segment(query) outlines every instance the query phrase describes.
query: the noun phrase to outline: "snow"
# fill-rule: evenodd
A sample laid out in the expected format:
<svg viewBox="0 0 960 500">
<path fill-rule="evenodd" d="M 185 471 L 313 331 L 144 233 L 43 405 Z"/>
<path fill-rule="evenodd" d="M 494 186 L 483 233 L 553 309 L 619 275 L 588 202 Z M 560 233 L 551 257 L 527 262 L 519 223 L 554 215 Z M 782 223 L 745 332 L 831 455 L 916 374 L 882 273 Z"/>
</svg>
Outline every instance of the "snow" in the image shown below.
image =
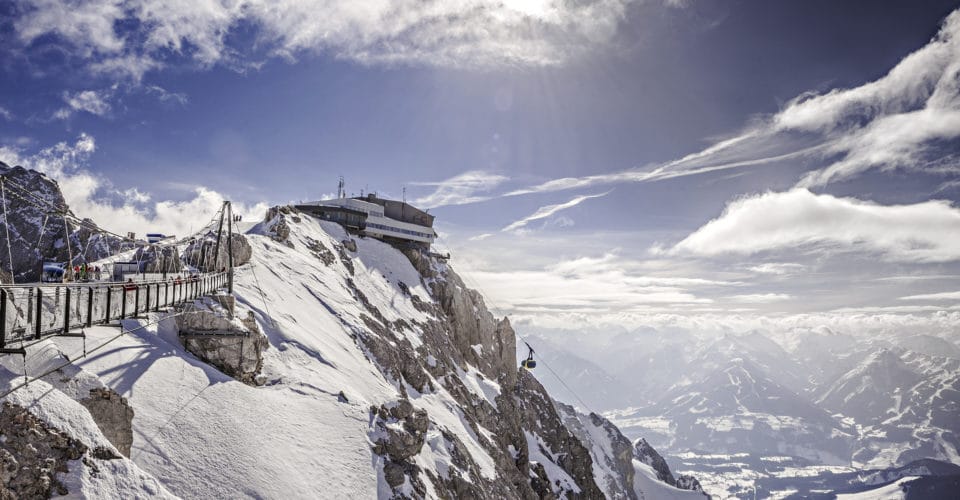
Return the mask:
<svg viewBox="0 0 960 500">
<path fill-rule="evenodd" d="M 550 485 L 553 492 L 562 497 L 564 491 L 568 491 L 579 494 L 581 490 L 567 472 L 555 463 L 557 459 L 554 453 L 546 447 L 535 434 L 524 431 L 529 452 L 529 461 L 532 463 L 538 463 L 542 465 L 546 474 L 550 481 Z"/>
<path fill-rule="evenodd" d="M 634 479 L 634 490 L 638 498 L 647 498 L 669 500 L 685 499 L 690 500 L 696 499 L 701 500 L 705 498 L 703 493 L 686 490 L 682 490 L 671 486 L 659 480 L 656 475 L 656 471 L 650 466 L 634 458 L 633 463 L 635 472 Z"/>
<path fill-rule="evenodd" d="M 194 358 L 177 343 L 171 342 L 153 326 L 122 337 L 98 355 L 78 362 L 81 367 L 98 375 L 104 382 L 127 398 L 135 410 L 132 459 L 163 482 L 175 495 L 187 497 L 245 497 L 250 495 L 276 497 L 298 494 L 320 495 L 329 488 L 352 488 L 359 493 L 374 496 L 376 491 L 376 476 L 369 466 L 371 455 L 365 436 L 367 429 L 367 410 L 357 405 L 335 404 L 336 396 L 328 395 L 328 401 L 297 392 L 296 388 L 276 386 L 258 390 L 237 382 Z M 89 343 L 98 344 L 115 335 L 116 329 L 99 327 L 87 330 Z M 315 476 L 328 478 L 325 485 L 316 484 Z"/>
<path fill-rule="evenodd" d="M 71 493 L 70 498 L 175 498 L 162 484 L 129 459 L 100 460 L 91 457 L 89 451 L 84 458 L 96 466 L 98 472 L 94 473 L 79 460 L 68 462 L 68 472 L 59 474 L 59 478 Z M 49 425 L 80 441 L 89 448 L 102 447 L 116 452 L 116 448 L 106 439 L 86 409 L 73 399 L 42 380 L 37 380 L 7 396 L 1 400 L 27 408 L 31 413 Z M 5 380 L 0 385 L 0 391 L 5 392 L 23 380 L 7 370 L 9 363 L 7 356 L 0 371 L 0 379 Z"/>
<path fill-rule="evenodd" d="M 919 478 L 915 476 L 908 476 L 885 486 L 875 489 L 858 493 L 850 494 L 843 494 L 837 495 L 837 500 L 901 500 L 907 497 L 902 485 Z"/>
<path fill-rule="evenodd" d="M 485 400 L 496 409 L 497 406 L 496 399 L 501 393 L 501 388 L 499 384 L 485 377 L 474 367 L 468 364 L 468 368 L 465 372 L 461 369 L 458 369 L 458 375 L 470 392 Z"/>
<path fill-rule="evenodd" d="M 422 342 L 419 324 L 433 318 L 417 309 L 404 289 L 426 303 L 432 300 L 418 273 L 403 254 L 377 239 L 354 238 L 358 251 L 350 253 L 353 275 L 338 258 L 327 266 L 307 248 L 311 241 L 321 243 L 336 255 L 341 241 L 350 238 L 340 226 L 304 216 L 299 223 L 291 223 L 290 246 L 258 233 L 265 226 L 255 225 L 248 237 L 253 251 L 252 262 L 236 269 L 235 290 L 239 318 L 251 311 L 271 345 L 264 355 L 261 388 L 241 384 L 183 350 L 171 318 L 123 336 L 91 356 L 82 359 L 80 339 L 58 338 L 31 347 L 31 375 L 63 362 L 65 354 L 75 362 L 64 373 L 77 379 L 57 391 L 39 381 L 7 398 L 25 404 L 42 397 L 42 402 L 29 408 L 55 426 L 75 434 L 88 445 L 109 445 L 87 413 L 74 399 L 95 387 L 110 387 L 126 398 L 134 409 L 132 459 L 106 465 L 96 463 L 102 475 L 90 478 L 72 471 L 65 479 L 72 492 L 95 497 L 129 498 L 173 495 L 195 498 L 280 498 L 385 497 L 391 493 L 383 478 L 382 459 L 371 452 L 377 436 L 372 432 L 369 407 L 394 403 L 401 395 L 396 381 L 385 378 L 355 336 L 366 328 L 362 317 L 372 315 L 356 297 L 354 286 L 387 321 L 403 320 L 411 326 L 402 330 L 415 348 Z M 471 428 L 454 398 L 437 382 L 434 391 L 425 394 L 404 386 L 414 406 L 427 410 L 431 421 L 421 453 L 412 460 L 423 469 L 443 479 L 455 473 L 469 481 L 470 477 L 451 466 L 451 446 L 441 432 L 458 437 L 485 479 L 496 479 L 496 464 L 483 445 L 494 438 L 487 428 Z M 458 370 L 467 388 L 493 405 L 501 388 L 469 365 Z M 103 326 L 86 329 L 88 346 L 96 346 L 118 335 L 118 328 Z M 20 357 L 6 356 L 10 371 L 0 369 L 0 389 L 17 382 L 15 372 Z M 421 474 L 429 496 L 437 496 L 427 474 Z M 153 313 L 139 322 L 145 324 L 161 318 Z M 123 325 L 129 330 L 141 323 L 128 319 Z M 337 401 L 341 390 L 350 403 Z"/>
</svg>

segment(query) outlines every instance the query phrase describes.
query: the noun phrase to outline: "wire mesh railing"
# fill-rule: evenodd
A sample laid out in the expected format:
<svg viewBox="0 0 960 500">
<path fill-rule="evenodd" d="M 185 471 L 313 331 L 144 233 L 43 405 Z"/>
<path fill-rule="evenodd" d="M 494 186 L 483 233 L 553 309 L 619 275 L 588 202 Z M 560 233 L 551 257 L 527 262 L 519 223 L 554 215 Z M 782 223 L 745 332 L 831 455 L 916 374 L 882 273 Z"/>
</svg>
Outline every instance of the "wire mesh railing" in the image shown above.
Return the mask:
<svg viewBox="0 0 960 500">
<path fill-rule="evenodd" d="M 47 336 L 68 335 L 75 330 L 135 316 L 186 302 L 228 286 L 229 271 L 158 281 L 115 283 L 64 284 L 32 286 L 9 286 L 0 288 L 0 352 L 8 351 L 10 346 L 22 345 L 26 341 L 39 340 Z"/>
</svg>

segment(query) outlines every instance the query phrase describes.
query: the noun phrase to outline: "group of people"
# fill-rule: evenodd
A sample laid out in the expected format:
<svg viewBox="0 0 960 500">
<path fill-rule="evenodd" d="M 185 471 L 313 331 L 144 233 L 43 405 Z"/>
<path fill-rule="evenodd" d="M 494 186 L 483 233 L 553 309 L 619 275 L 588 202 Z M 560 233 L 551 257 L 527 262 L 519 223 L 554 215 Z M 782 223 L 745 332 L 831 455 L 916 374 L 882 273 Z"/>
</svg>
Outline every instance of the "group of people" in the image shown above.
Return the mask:
<svg viewBox="0 0 960 500">
<path fill-rule="evenodd" d="M 99 266 L 89 266 L 85 263 L 73 266 L 73 280 L 88 280 L 92 279 L 101 280 L 101 270 Z"/>
</svg>

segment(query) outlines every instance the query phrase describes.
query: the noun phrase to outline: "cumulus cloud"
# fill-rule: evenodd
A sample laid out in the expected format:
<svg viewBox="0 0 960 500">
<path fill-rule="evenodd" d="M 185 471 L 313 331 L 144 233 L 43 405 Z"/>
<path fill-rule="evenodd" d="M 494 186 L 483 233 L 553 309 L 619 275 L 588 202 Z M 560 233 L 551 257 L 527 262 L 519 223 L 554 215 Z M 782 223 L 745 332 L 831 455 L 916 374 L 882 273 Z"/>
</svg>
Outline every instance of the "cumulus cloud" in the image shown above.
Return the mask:
<svg viewBox="0 0 960 500">
<path fill-rule="evenodd" d="M 800 187 L 812 187 L 851 178 L 870 170 L 904 169 L 925 171 L 941 175 L 955 175 L 960 172 L 960 164 L 941 144 L 960 137 L 960 9 L 947 17 L 937 35 L 926 45 L 904 58 L 883 77 L 854 88 L 833 90 L 823 94 L 805 93 L 788 102 L 781 111 L 771 116 L 755 117 L 744 130 L 703 150 L 672 161 L 604 174 L 556 179 L 512 191 L 508 195 L 556 191 L 619 183 L 646 182 L 723 170 L 769 165 L 789 161 L 806 165 L 812 169 L 797 182 Z"/>
<path fill-rule="evenodd" d="M 477 170 L 465 172 L 445 180 L 437 182 L 414 182 L 409 184 L 413 186 L 430 186 L 435 188 L 433 192 L 429 194 L 416 199 L 412 203 L 428 208 L 433 208 L 443 206 L 473 203 L 490 199 L 489 191 L 509 179 L 505 176 Z"/>
<path fill-rule="evenodd" d="M 541 207 L 532 214 L 510 224 L 502 229 L 503 232 L 516 232 L 521 230 L 531 222 L 550 217 L 559 212 L 575 206 L 589 199 L 602 197 L 607 195 L 610 191 L 593 195 L 584 195 L 578 196 L 564 203 L 554 204 Z"/>
<path fill-rule="evenodd" d="M 12 121 L 13 119 L 13 114 L 7 109 L 1 106 L 0 107 L 0 118 L 2 118 L 8 121 Z"/>
<path fill-rule="evenodd" d="M 0 148 L 0 160 L 10 165 L 20 165 L 40 171 L 57 181 L 72 212 L 81 218 L 90 218 L 105 229 L 120 234 L 131 232 L 142 234 L 148 231 L 154 231 L 182 236 L 202 228 L 220 208 L 225 197 L 213 190 L 200 186 L 193 187 L 192 197 L 182 201 L 160 200 L 151 203 L 151 196 L 135 187 L 118 192 L 112 188 L 108 182 L 83 167 L 96 150 L 96 143 L 93 137 L 87 134 L 81 134 L 74 143 L 62 142 L 29 155 L 8 147 Z M 234 213 L 260 213 L 268 207 L 264 204 L 249 205 L 234 203 Z"/>
<path fill-rule="evenodd" d="M 684 253 L 707 256 L 727 254 L 751 255 L 768 251 L 800 250 L 811 248 L 828 251 L 860 252 L 879 255 L 888 261 L 911 262 L 943 262 L 960 260 L 960 239 L 947 237 L 960 231 L 960 210 L 947 201 L 930 201 L 909 205 L 882 205 L 853 198 L 840 198 L 825 194 L 817 195 L 801 187 L 787 192 L 768 193 L 742 198 L 729 203 L 721 216 L 709 222 L 681 241 L 670 251 L 675 254 Z"/>
<path fill-rule="evenodd" d="M 134 78 L 142 77 L 143 72 L 162 64 L 167 54 L 179 55 L 204 66 L 220 63 L 231 65 L 258 64 L 258 57 L 294 57 L 305 52 L 326 52 L 341 58 L 371 64 L 403 63 L 464 67 L 482 67 L 506 65 L 554 65 L 612 40 L 631 0 L 589 0 L 575 3 L 562 0 L 472 0 L 452 2 L 443 0 L 353 1 L 243 0 L 232 2 L 205 0 L 184 3 L 149 0 L 88 0 L 74 3 L 61 0 L 30 0 L 14 25 L 21 41 L 27 44 L 46 34 L 56 34 L 76 47 L 80 55 L 92 61 L 91 69 L 106 72 L 126 72 Z M 240 27 L 255 27 L 257 55 L 244 54 L 241 49 L 230 44 L 232 34 Z M 121 27 L 137 23 L 137 32 L 125 33 Z"/>
</svg>

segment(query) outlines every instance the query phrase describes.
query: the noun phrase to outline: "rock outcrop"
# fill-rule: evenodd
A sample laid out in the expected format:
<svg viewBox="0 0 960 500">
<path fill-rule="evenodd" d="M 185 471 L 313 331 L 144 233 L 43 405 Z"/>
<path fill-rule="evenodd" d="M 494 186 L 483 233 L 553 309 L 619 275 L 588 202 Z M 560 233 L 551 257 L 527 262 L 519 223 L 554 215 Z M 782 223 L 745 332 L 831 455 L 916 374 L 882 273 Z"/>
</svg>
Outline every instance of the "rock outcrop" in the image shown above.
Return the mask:
<svg viewBox="0 0 960 500">
<path fill-rule="evenodd" d="M 132 422 L 135 412 L 125 399 L 113 390 L 108 388 L 96 388 L 90 390 L 90 397 L 79 400 L 79 403 L 87 409 L 105 437 L 125 456 L 129 457 L 133 441 L 133 431 Z"/>
<path fill-rule="evenodd" d="M 233 296 L 222 296 L 205 297 L 183 305 L 178 312 L 184 313 L 176 317 L 180 338 L 186 350 L 206 362 L 214 366 L 224 373 L 248 385 L 259 385 L 258 376 L 262 368 L 263 360 L 262 354 L 269 345 L 267 338 L 261 333 L 252 313 L 248 311 L 243 319 L 234 316 L 235 305 Z"/>
<path fill-rule="evenodd" d="M 409 460 L 421 452 L 430 422 L 426 411 L 413 406 L 408 399 L 401 399 L 389 407 L 385 405 L 371 409 L 377 436 L 374 442 L 373 452 L 386 458 L 383 468 L 386 481 L 393 488 L 399 488 L 408 477 L 412 478 L 413 489 L 421 495 L 426 495 L 425 487 L 419 477 L 419 468 Z"/>
<path fill-rule="evenodd" d="M 97 224 L 85 218 L 79 225 L 71 222 L 68 230 L 62 217 L 48 216 L 49 212 L 70 212 L 58 184 L 44 174 L 18 166 L 13 168 L 0 161 L 0 176 L 8 181 L 5 186 L 6 200 L 4 223 L 0 223 L 0 232 L 5 240 L 8 231 L 16 283 L 39 281 L 43 261 L 67 262 L 72 256 L 74 264 L 96 261 L 111 254 L 110 248 L 117 249 L 120 239 L 98 232 Z M 0 269 L 8 270 L 11 265 L 5 248 L 0 254 Z"/>
<path fill-rule="evenodd" d="M 232 236 L 227 234 L 227 229 L 224 227 L 218 252 L 216 241 L 217 237 L 216 232 L 212 231 L 190 243 L 184 251 L 182 259 L 184 263 L 197 268 L 204 272 L 213 272 L 229 267 L 229 252 L 232 247 L 233 253 L 233 263 L 235 267 L 248 263 L 252 254 L 252 249 L 246 237 L 241 234 L 234 232 Z"/>
<path fill-rule="evenodd" d="M 55 494 L 64 495 L 69 492 L 57 478 L 57 474 L 66 472 L 68 467 L 67 462 L 81 459 L 89 449 L 83 443 L 48 425 L 22 407 L 5 401 L 0 408 L 0 499 L 37 498 L 48 498 Z M 113 451 L 101 450 L 101 454 L 113 455 Z"/>
<path fill-rule="evenodd" d="M 131 260 L 140 262 L 141 266 L 141 272 L 146 273 L 179 273 L 183 268 L 179 253 L 176 247 L 168 246 L 152 245 L 138 248 L 134 254 Z"/>
<path fill-rule="evenodd" d="M 593 443 L 589 433 L 577 434 L 566 422 L 567 416 L 528 370 L 518 369 L 515 332 L 507 318 L 496 318 L 488 309 L 481 294 L 469 288 L 445 261 L 414 249 L 399 248 L 419 274 L 419 282 L 396 281 L 396 288 L 420 314 L 398 318 L 394 311 L 380 311 L 361 283 L 360 269 L 370 269 L 365 257 L 374 247 L 358 244 L 358 240 L 329 227 L 329 238 L 319 238 L 309 229 L 299 227 L 308 217 L 289 207 L 274 207 L 256 230 L 291 248 L 313 256 L 325 267 L 343 271 L 343 284 L 361 308 L 362 327 L 350 326 L 353 338 L 402 396 L 397 402 L 371 407 L 369 439 L 379 471 L 394 497 L 489 498 L 605 498 L 607 492 L 620 492 L 612 498 L 638 498 L 631 478 L 635 472 L 633 446 L 612 424 L 598 416 L 596 425 L 605 430 L 603 443 Z M 430 393 L 453 399 L 462 422 L 476 443 L 470 443 L 428 412 L 415 406 L 418 398 Z M 424 466 L 425 457 L 441 457 L 447 461 L 441 471 Z M 599 450 L 615 449 L 613 457 L 597 455 Z M 596 470 L 615 470 L 599 478 Z M 595 463 L 595 455 L 605 462 Z"/>
<path fill-rule="evenodd" d="M 535 445 L 537 449 L 529 451 L 530 456 L 537 456 L 537 462 L 548 460 L 565 471 L 574 484 L 565 483 L 562 478 L 551 478 L 549 490 L 536 491 L 541 498 L 549 495 L 568 496 L 576 493 L 585 498 L 604 498 L 603 493 L 596 483 L 593 471 L 593 459 L 590 452 L 579 438 L 573 434 L 557 411 L 555 403 L 535 377 L 526 370 L 522 369 L 518 372 L 518 382 L 514 393 L 522 419 L 521 424 L 525 432 L 533 434 L 533 439 L 528 438 L 528 445 Z"/>
</svg>

